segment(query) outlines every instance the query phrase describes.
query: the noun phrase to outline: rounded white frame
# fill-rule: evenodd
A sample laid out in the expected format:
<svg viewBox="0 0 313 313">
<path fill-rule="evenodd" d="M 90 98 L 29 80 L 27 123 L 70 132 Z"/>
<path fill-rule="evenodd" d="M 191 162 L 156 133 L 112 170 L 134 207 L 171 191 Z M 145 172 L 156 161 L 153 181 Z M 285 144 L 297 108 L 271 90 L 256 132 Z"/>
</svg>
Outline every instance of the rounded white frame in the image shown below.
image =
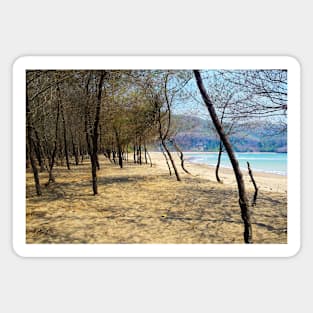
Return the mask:
<svg viewBox="0 0 313 313">
<path fill-rule="evenodd" d="M 22 56 L 15 61 L 13 67 L 13 152 L 13 201 L 13 249 L 19 256 L 26 257 L 288 257 L 296 255 L 300 249 L 300 64 L 295 58 L 287 56 Z M 26 244 L 26 212 L 25 169 L 23 165 L 25 160 L 25 108 L 26 76 L 24 72 L 28 69 L 164 69 L 288 69 L 288 103 L 293 104 L 288 106 L 288 244 L 255 244 L 251 245 L 241 244 Z"/>
</svg>

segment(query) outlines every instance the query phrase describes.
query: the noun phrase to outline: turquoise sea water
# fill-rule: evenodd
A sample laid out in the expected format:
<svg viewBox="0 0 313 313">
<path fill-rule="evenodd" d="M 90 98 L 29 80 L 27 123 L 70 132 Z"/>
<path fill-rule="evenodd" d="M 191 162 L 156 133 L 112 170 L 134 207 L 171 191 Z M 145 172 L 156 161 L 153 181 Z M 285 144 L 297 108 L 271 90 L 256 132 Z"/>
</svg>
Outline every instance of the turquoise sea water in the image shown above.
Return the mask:
<svg viewBox="0 0 313 313">
<path fill-rule="evenodd" d="M 247 169 L 247 161 L 249 162 L 253 171 L 259 171 L 263 172 L 274 173 L 282 175 L 287 175 L 287 153 L 236 153 L 237 158 L 241 168 L 243 169 Z M 218 153 L 212 152 L 202 152 L 197 153 L 193 152 L 185 152 L 184 154 L 187 161 L 191 162 L 196 163 L 206 164 L 215 166 L 217 162 Z M 232 168 L 228 158 L 227 154 L 223 152 L 221 160 L 221 167 Z"/>
</svg>

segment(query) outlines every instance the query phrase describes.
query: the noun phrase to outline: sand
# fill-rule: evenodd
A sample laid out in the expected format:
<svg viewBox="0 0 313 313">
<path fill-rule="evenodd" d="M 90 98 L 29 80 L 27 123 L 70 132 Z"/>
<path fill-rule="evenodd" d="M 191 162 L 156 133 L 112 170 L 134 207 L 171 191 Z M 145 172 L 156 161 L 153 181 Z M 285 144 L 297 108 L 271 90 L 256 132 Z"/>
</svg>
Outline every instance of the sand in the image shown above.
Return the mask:
<svg viewBox="0 0 313 313">
<path fill-rule="evenodd" d="M 43 188 L 43 196 L 36 197 L 31 170 L 26 172 L 26 243 L 33 243 L 204 243 L 243 243 L 243 230 L 234 175 L 230 169 L 222 169 L 220 175 L 224 183 L 220 184 L 215 181 L 214 168 L 204 165 L 194 164 L 186 161 L 186 167 L 192 175 L 183 172 L 175 155 L 176 163 L 182 178 L 182 182 L 177 182 L 174 176 L 169 176 L 166 164 L 161 153 L 153 152 L 151 155 L 153 167 L 148 164 L 139 165 L 128 162 L 122 170 L 101 156 L 100 161 L 101 168 L 98 172 L 98 183 L 99 195 L 93 196 L 91 187 L 90 164 L 88 160 L 78 166 L 72 165 L 71 171 L 58 165 L 55 169 L 56 182 Z M 287 243 L 287 180 L 284 176 L 255 172 L 254 176 L 260 189 L 257 205 L 251 209 L 254 243 Z M 244 172 L 247 190 L 252 200 L 253 194 L 253 187 L 247 172 Z M 45 172 L 40 174 L 42 185 L 47 181 L 48 174 Z"/>
<path fill-rule="evenodd" d="M 287 191 L 287 176 L 275 174 L 253 171 L 252 167 L 253 175 L 259 188 L 264 191 L 284 192 L 285 194 Z M 215 174 L 215 167 L 213 166 L 201 164 L 197 164 L 190 162 L 189 163 L 187 158 L 184 163 L 187 170 L 196 177 L 207 179 L 212 181 L 216 181 Z M 224 168 L 220 168 L 219 175 L 222 180 L 224 184 L 229 185 L 236 186 L 236 180 L 234 175 L 232 169 Z M 166 163 L 162 154 L 157 152 L 152 152 L 151 155 L 152 159 L 157 165 L 159 167 L 165 170 L 167 167 Z M 241 169 L 244 175 L 246 187 L 248 189 L 254 190 L 253 184 L 251 182 L 247 169 Z M 175 158 L 175 163 L 179 168 L 180 161 L 177 156 L 178 155 L 173 154 Z"/>
</svg>

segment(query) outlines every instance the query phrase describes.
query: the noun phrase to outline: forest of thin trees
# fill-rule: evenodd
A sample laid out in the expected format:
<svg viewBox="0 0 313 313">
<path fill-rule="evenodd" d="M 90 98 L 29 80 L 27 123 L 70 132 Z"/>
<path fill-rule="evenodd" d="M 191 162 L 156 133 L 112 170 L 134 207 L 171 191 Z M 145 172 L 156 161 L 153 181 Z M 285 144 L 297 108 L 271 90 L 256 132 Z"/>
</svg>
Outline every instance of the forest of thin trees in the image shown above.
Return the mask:
<svg viewBox="0 0 313 313">
<path fill-rule="evenodd" d="M 112 165 L 123 169 L 125 162 L 132 162 L 139 166 L 146 164 L 153 165 L 148 149 L 155 146 L 162 152 L 170 174 L 178 181 L 182 179 L 177 167 L 190 174 L 184 165 L 184 153 L 175 140 L 175 123 L 173 123 L 173 111 L 182 104 L 192 112 L 197 102 L 205 107 L 213 123 L 216 134 L 220 141 L 220 155 L 225 151 L 229 156 L 237 182 L 239 206 L 244 227 L 244 242 L 253 243 L 250 215 L 250 207 L 256 203 L 256 195 L 253 201 L 248 198 L 241 170 L 235 155 L 229 136 L 238 130 L 245 130 L 245 122 L 260 119 L 270 120 L 280 125 L 281 132 L 286 130 L 287 94 L 287 70 L 239 70 L 235 71 L 223 70 L 216 71 L 158 70 L 27 70 L 26 75 L 26 167 L 32 171 L 37 195 L 41 197 L 43 189 L 57 183 L 55 166 L 64 166 L 68 171 L 84 162 L 90 162 L 90 187 L 94 195 L 98 195 L 98 186 L 97 173 L 100 168 L 99 155 L 105 156 Z M 40 172 L 48 172 L 46 181 L 40 181 Z M 180 162 L 176 165 L 173 151 L 177 152 Z M 218 175 L 219 163 L 216 169 L 216 180 L 222 182 Z M 253 178 L 252 170 L 249 165 L 249 170 Z"/>
</svg>

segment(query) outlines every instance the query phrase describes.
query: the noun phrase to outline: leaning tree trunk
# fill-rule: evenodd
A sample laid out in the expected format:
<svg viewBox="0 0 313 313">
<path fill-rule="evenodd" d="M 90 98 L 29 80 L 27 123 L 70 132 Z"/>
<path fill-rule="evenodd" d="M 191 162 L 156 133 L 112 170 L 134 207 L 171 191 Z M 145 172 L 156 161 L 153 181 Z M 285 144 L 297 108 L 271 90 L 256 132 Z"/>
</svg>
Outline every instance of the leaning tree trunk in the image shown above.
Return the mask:
<svg viewBox="0 0 313 313">
<path fill-rule="evenodd" d="M 160 142 L 160 147 L 163 155 L 166 161 L 166 162 L 169 172 L 170 177 L 172 174 L 171 168 L 169 162 L 168 163 L 168 158 L 161 143 Z"/>
<path fill-rule="evenodd" d="M 172 139 L 171 142 L 173 143 L 174 147 L 177 151 L 179 154 L 179 155 L 181 162 L 181 166 L 182 168 L 186 173 L 191 175 L 191 173 L 185 168 L 184 163 L 184 156 L 182 151 L 176 143 L 174 139 Z"/>
<path fill-rule="evenodd" d="M 27 129 L 27 133 L 28 151 L 29 157 L 34 177 L 36 192 L 38 196 L 42 195 L 38 170 L 36 166 L 36 163 L 33 154 L 33 150 L 32 131 L 32 127 L 31 123 L 30 110 L 28 96 L 27 91 L 26 94 L 26 113 Z"/>
<path fill-rule="evenodd" d="M 151 157 L 148 150 L 147 151 L 146 143 L 144 143 L 145 156 L 146 160 L 146 165 L 147 163 L 147 155 L 149 160 L 150 166 L 151 168 L 152 166 L 152 164 Z"/>
<path fill-rule="evenodd" d="M 250 166 L 250 164 L 248 161 L 247 164 L 249 175 L 253 184 L 255 191 L 252 202 L 252 206 L 255 206 L 256 204 L 258 193 L 258 188 L 255 180 L 253 174 L 252 170 Z"/>
<path fill-rule="evenodd" d="M 249 203 L 245 188 L 245 186 L 242 173 L 240 169 L 239 164 L 237 160 L 231 144 L 216 113 L 214 106 L 210 98 L 205 89 L 199 70 L 194 70 L 194 74 L 196 79 L 197 85 L 201 94 L 203 100 L 209 112 L 214 125 L 229 157 L 231 163 L 236 177 L 237 184 L 239 196 L 239 203 L 241 210 L 241 215 L 244 225 L 244 243 L 252 243 L 252 227 L 250 217 L 249 207 Z"/>
<path fill-rule="evenodd" d="M 170 161 L 176 177 L 177 181 L 181 181 L 181 179 L 176 166 L 173 158 L 164 140 L 161 140 L 161 143 L 163 147 L 166 152 L 166 154 L 167 154 Z"/>
<path fill-rule="evenodd" d="M 148 150 L 147 149 L 147 154 L 149 159 L 150 165 L 151 168 L 153 166 L 150 154 Z"/>
<path fill-rule="evenodd" d="M 219 170 L 221 161 L 222 151 L 223 153 L 223 148 L 222 141 L 220 141 L 219 148 L 218 158 L 216 166 L 215 173 L 217 181 L 217 182 L 222 183 L 224 182 L 220 179 L 219 174 Z"/>
</svg>

